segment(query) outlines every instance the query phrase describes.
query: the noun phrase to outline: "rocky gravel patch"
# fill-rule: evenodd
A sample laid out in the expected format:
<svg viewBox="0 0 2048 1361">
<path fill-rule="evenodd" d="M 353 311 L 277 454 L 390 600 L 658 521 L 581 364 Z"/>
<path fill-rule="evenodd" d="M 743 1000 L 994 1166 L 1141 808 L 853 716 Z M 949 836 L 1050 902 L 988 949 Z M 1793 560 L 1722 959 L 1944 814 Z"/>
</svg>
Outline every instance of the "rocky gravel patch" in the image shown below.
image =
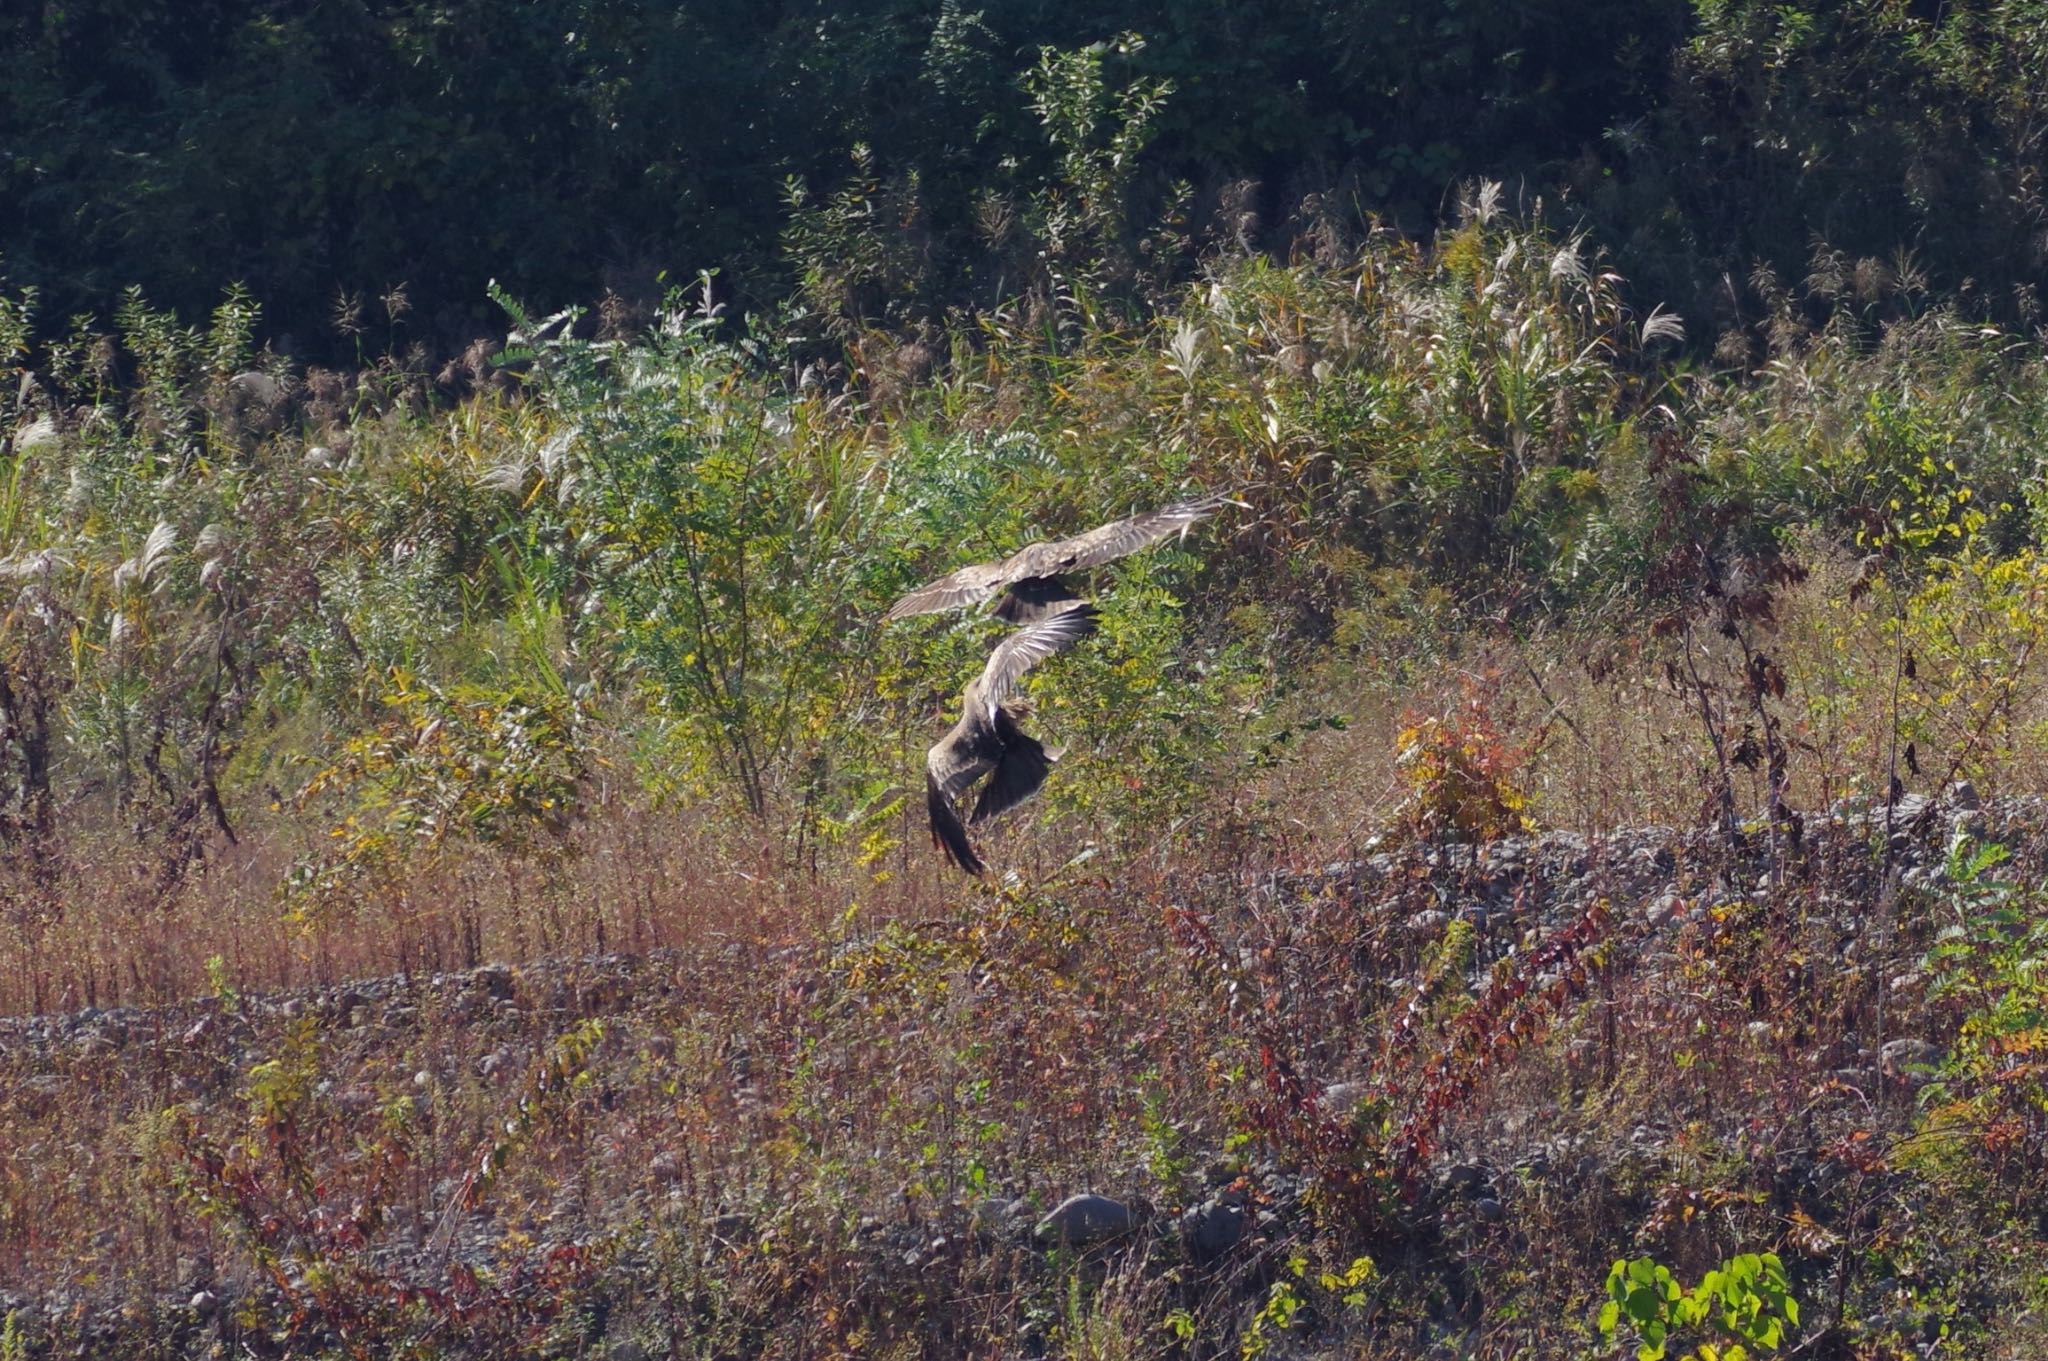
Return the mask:
<svg viewBox="0 0 2048 1361">
<path fill-rule="evenodd" d="M 318 1096 L 367 1125 L 407 1086 L 425 1095 L 455 1085 L 515 1097 L 555 1038 L 581 1020 L 605 1020 L 611 1060 L 601 1083 L 633 1082 L 634 1065 L 677 1065 L 673 1019 L 725 971 L 762 968 L 787 975 L 793 995 L 815 986 L 826 948 L 783 950 L 766 959 L 738 944 L 709 952 L 614 955 L 358 980 L 289 992 L 203 998 L 157 1009 L 91 1007 L 61 1015 L 0 1018 L 0 1072 L 13 1135 L 117 1118 L 116 1093 L 147 1085 L 159 1102 L 205 1112 L 234 1096 L 295 1023 L 316 1026 L 329 1049 Z M 1471 985 L 1479 988 L 1494 959 L 1532 946 L 1603 901 L 1639 960 L 1653 968 L 1674 932 L 1823 862 L 1829 893 L 1812 904 L 1834 922 L 1852 958 L 1860 935 L 1885 928 L 1873 910 L 1891 888 L 1939 882 L 1956 837 L 2003 841 L 2024 868 L 2048 863 L 2048 807 L 2038 797 L 1979 801 L 1966 789 L 1941 802 L 1909 798 L 1887 810 L 1846 803 L 1804 819 L 1796 841 L 1752 831 L 1734 857 L 1717 834 L 1646 827 L 1595 837 L 1559 830 L 1487 844 L 1394 847 L 1311 873 L 1266 876 L 1239 891 L 1268 908 L 1319 899 L 1398 905 L 1387 928 L 1427 942 L 1460 922 L 1476 940 Z M 1184 1204 L 1161 1214 L 1121 1186 L 1018 1189 L 955 1198 L 935 1216 L 863 1217 L 850 1237 L 877 1272 L 919 1275 L 990 1244 L 1023 1253 L 1158 1244 L 1197 1267 L 1251 1259 L 1301 1221 L 1308 1183 L 1271 1161 L 1249 1165 L 1211 1150 Z M 712 1205 L 687 1231 L 701 1253 L 742 1253 L 776 1231 L 750 1211 L 718 1208 L 674 1151 L 640 1166 L 631 1194 L 597 1204 L 570 1192 L 511 1221 L 453 1208 L 462 1186 L 444 1177 L 389 1223 L 361 1260 L 382 1278 L 421 1289 L 454 1290 L 466 1271 L 539 1278 L 552 1254 L 601 1246 L 609 1271 L 625 1277 L 661 1255 L 679 1207 Z M 239 1312 L 286 1309 L 286 1285 L 200 1255 L 182 1255 L 101 1287 L 57 1268 L 44 1279 L 0 1281 L 0 1315 L 71 1320 L 86 1340 L 132 1335 L 136 1310 L 195 1355 Z M 1429 1174 L 1421 1212 L 1483 1226 L 1501 1222 L 1524 1196 L 1588 1194 L 1614 1172 L 1614 1154 L 1543 1136 L 1518 1151 L 1498 1141 L 1483 1160 L 1444 1154 Z M 1924 1040 L 1902 1036 L 1844 1057 L 1838 1082 L 1919 1085 L 1941 1054 Z M 711 1063 L 735 1119 L 744 1119 L 757 1074 L 744 1044 L 696 1060 Z M 1320 1090 L 1320 1109 L 1340 1121 L 1367 1093 L 1341 1081 Z M 1649 1157 L 1671 1131 L 1645 1124 L 1635 1140 Z M 1816 1173 L 1792 1158 L 1780 1171 L 1789 1186 Z M 1889 982 L 1903 994 L 1924 982 L 1903 974 Z"/>
</svg>

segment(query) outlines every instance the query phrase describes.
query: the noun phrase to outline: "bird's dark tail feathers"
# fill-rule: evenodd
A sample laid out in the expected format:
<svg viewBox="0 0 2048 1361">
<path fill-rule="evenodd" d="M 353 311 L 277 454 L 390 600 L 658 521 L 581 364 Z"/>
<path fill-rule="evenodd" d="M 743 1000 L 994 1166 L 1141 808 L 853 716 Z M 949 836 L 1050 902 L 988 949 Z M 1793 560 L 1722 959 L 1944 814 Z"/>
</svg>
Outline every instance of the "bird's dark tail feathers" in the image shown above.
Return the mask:
<svg viewBox="0 0 2048 1361">
<path fill-rule="evenodd" d="M 984 872 L 985 866 L 972 847 L 963 824 L 951 800 L 940 786 L 936 778 L 927 773 L 927 798 L 928 816 L 933 841 L 954 864 L 969 874 L 979 876 Z"/>
</svg>

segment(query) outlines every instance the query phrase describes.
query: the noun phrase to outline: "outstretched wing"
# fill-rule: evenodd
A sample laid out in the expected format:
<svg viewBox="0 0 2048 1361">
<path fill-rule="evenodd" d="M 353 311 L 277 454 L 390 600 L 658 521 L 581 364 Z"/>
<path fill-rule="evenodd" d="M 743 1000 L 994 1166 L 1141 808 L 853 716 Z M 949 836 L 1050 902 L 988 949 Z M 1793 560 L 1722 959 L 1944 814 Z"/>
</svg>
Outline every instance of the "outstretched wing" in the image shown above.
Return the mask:
<svg viewBox="0 0 2048 1361">
<path fill-rule="evenodd" d="M 901 597 L 885 615 L 888 620 L 974 605 L 1014 583 L 1108 563 L 1187 529 L 1211 515 L 1225 502 L 1223 497 L 1205 497 L 1129 517 L 1063 540 L 1031 544 L 1002 562 L 969 565 Z"/>
<path fill-rule="evenodd" d="M 892 620 L 918 614 L 962 608 L 980 602 L 1006 585 L 1005 563 L 983 563 L 965 567 L 903 596 L 891 608 L 885 617 Z"/>
<path fill-rule="evenodd" d="M 1062 651 L 1096 631 L 1096 609 L 1083 601 L 1061 613 L 1050 616 L 1006 636 L 992 652 L 981 675 L 973 688 L 978 702 L 997 707 L 1008 696 L 1018 680 L 1037 663 Z"/>
<path fill-rule="evenodd" d="M 1107 524 L 1063 540 L 1029 545 L 1000 565 L 1006 583 L 1097 566 L 1128 555 L 1188 529 L 1212 515 L 1224 503 L 1221 497 L 1209 497 L 1161 508 Z"/>
</svg>

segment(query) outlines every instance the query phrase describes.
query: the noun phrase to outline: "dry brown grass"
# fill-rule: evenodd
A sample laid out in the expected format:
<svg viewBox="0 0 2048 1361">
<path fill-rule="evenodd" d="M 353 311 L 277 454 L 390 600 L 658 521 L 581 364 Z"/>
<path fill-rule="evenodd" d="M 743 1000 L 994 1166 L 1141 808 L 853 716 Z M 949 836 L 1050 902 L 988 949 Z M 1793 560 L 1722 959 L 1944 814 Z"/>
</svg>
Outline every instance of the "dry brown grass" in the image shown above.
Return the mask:
<svg viewBox="0 0 2048 1361">
<path fill-rule="evenodd" d="M 1310 736 L 1297 759 L 1272 773 L 1258 795 L 1291 835 L 1324 856 L 1355 847 L 1397 809 L 1403 796 L 1393 739 L 1407 716 L 1452 713 L 1480 694 L 1506 746 L 1533 749 L 1524 777 L 1536 824 L 1596 833 L 1641 826 L 1693 827 L 1706 818 L 1714 772 L 1695 693 L 1673 686 L 1660 665 L 1672 646 L 1647 636 L 1609 631 L 1595 624 L 1520 639 L 1480 633 L 1466 640 L 1463 652 L 1409 685 L 1389 682 L 1370 661 L 1326 666 L 1310 707 L 1349 714 L 1348 728 Z M 1847 797 L 1881 799 L 1896 753 L 1888 738 L 1901 723 L 1931 725 L 1942 734 L 1917 755 L 1923 771 L 1897 770 L 1909 793 L 1939 794 L 1946 776 L 1968 777 L 1982 795 L 2030 793 L 2048 786 L 2041 735 L 2048 732 L 2048 649 L 2004 654 L 1955 684 L 1962 701 L 2011 683 L 2011 699 L 2001 710 L 2002 741 L 1983 740 L 1966 709 L 1893 696 L 1900 655 L 1886 628 L 1894 606 L 1884 599 L 1845 600 L 1856 564 L 1825 556 L 1806 582 L 1785 592 L 1768 646 L 1789 676 L 1783 712 L 1795 747 L 1790 773 L 1793 806 L 1820 811 Z M 1739 672 L 1740 658 L 1724 639 L 1702 641 L 1701 671 L 1726 689 Z M 1738 796 L 1744 809 L 1761 809 L 1764 791 L 1760 772 L 1737 771 Z"/>
<path fill-rule="evenodd" d="M 729 940 L 812 941 L 856 905 L 864 921 L 950 919 L 973 896 L 930 855 L 914 799 L 900 803 L 881 855 L 793 837 L 720 808 L 658 809 L 623 789 L 600 793 L 553 860 L 477 850 L 424 867 L 398 890 L 310 928 L 287 921 L 280 889 L 289 867 L 321 838 L 320 824 L 278 808 L 257 817 L 168 898 L 150 891 L 153 847 L 112 829 L 74 834 L 63 843 L 61 907 L 53 913 L 18 884 L 0 947 L 0 1015 L 173 1002 L 205 993 L 216 957 L 228 982 L 245 990 L 290 988 L 395 972 L 432 972 L 589 954 L 696 948 Z M 1246 872 L 1342 859 L 1380 840 L 1407 800 L 1395 736 L 1413 718 L 1482 703 L 1505 746 L 1529 753 L 1521 776 L 1535 824 L 1599 834 L 1628 827 L 1701 825 L 1714 776 L 1695 695 L 1673 687 L 1657 664 L 1669 647 L 1653 640 L 1581 630 L 1519 640 L 1476 633 L 1454 656 L 1416 676 L 1399 677 L 1369 660 L 1328 663 L 1293 702 L 1299 712 L 1344 714 L 1345 729 L 1315 731 L 1271 769 L 1231 772 L 1198 814 L 1148 833 L 1040 815 L 991 834 L 998 861 L 1034 887 L 1061 882 L 1072 846 L 1101 840 L 1108 862 L 1081 866 L 1075 875 L 1155 873 L 1189 858 Z M 1796 750 L 1791 773 L 1794 806 L 1822 810 L 1847 795 L 1877 796 L 1894 761 L 1896 647 L 1883 632 L 1886 605 L 1843 603 L 1852 565 L 1833 560 L 1787 595 L 1773 647 L 1790 676 L 1784 711 Z M 2038 789 L 2048 782 L 2033 735 L 2048 729 L 2048 649 L 2036 650 L 2016 669 L 2003 750 L 1982 743 L 1961 768 L 1985 796 Z M 1937 794 L 1951 754 L 1930 747 L 1920 777 L 1899 769 L 1908 789 Z M 1737 661 L 1713 639 L 1701 670 L 1725 684 Z M 1736 772 L 1743 807 L 1762 806 L 1761 776 Z M 105 822 L 85 808 L 74 823 Z"/>
<path fill-rule="evenodd" d="M 907 803 L 880 858 L 813 845 L 800 858 L 749 822 L 612 800 L 576 828 L 559 868 L 474 853 L 309 933 L 283 921 L 275 885 L 309 833 L 287 816 L 255 825 L 169 901 L 138 908 L 138 853 L 111 838 L 72 841 L 63 915 L 6 945 L 3 1007 L 158 1006 L 207 993 L 210 957 L 238 993 L 70 1032 L 55 1048 L 10 1042 L 0 1076 L 18 1094 L 0 1117 L 0 1279 L 93 1301 L 133 1300 L 142 1333 L 319 1348 L 344 1306 L 373 1345 L 435 1355 L 433 1313 L 384 1305 L 375 1271 L 320 1294 L 302 1273 L 337 1250 L 282 1232 L 305 1320 L 262 1308 L 251 1220 L 229 1209 L 201 1214 L 203 1149 L 218 1149 L 301 1224 L 277 1161 L 281 1128 L 322 1186 L 319 1205 L 377 1204 L 370 1244 L 412 1250 L 444 1222 L 463 1178 L 522 1108 L 536 1112 L 465 1229 L 474 1259 L 506 1268 L 533 1244 L 594 1243 L 598 1254 L 548 1305 L 489 1296 L 505 1348 L 561 1349 L 583 1324 L 553 1312 L 608 1301 L 611 1332 L 686 1355 L 1162 1355 L 1176 1308 L 1202 1339 L 1184 1355 L 1228 1355 L 1293 1254 L 1332 1268 L 1364 1252 L 1384 1273 L 1368 1313 L 1352 1317 L 1323 1297 L 1319 1337 L 1358 1356 L 1408 1356 L 1428 1337 L 1465 1336 L 1472 1356 L 1552 1355 L 1582 1347 L 1606 1260 L 1641 1249 L 1694 1276 L 1738 1247 L 1808 1245 L 1797 1269 L 1808 1300 L 1888 1233 L 1924 1235 L 1930 1278 L 1999 1290 L 1987 1251 L 2035 1261 L 2024 1233 L 2000 1220 L 1976 1246 L 1888 1170 L 1850 1156 L 1859 1136 L 1891 1149 L 1913 1138 L 1915 1111 L 1896 1083 L 1860 1081 L 1884 1039 L 1946 1033 L 1922 992 L 1876 990 L 1915 969 L 1926 938 L 1897 932 L 1851 969 L 1835 967 L 1875 894 L 1863 841 L 1828 841 L 1778 891 L 1734 898 L 1661 936 L 1617 887 L 1585 982 L 1477 1066 L 1423 1077 L 1484 991 L 1482 971 L 1531 926 L 1513 911 L 1480 939 L 1471 990 L 1457 970 L 1411 1034 L 1392 1025 L 1450 937 L 1417 915 L 1470 891 L 1418 861 L 1380 886 L 1348 892 L 1257 886 L 1401 841 L 1403 785 L 1391 739 L 1407 718 L 1484 698 L 1503 744 L 1537 748 L 1522 776 L 1536 822 L 1602 834 L 1652 823 L 1697 828 L 1705 794 L 1696 701 L 1657 678 L 1647 645 L 1551 636 L 1524 643 L 1482 638 L 1416 680 L 1330 668 L 1308 708 L 1348 714 L 1281 765 L 1218 789 L 1205 812 L 1148 841 L 1055 818 L 1029 819 L 989 843 L 1016 880 L 973 885 L 939 863 Z M 1775 645 L 1792 677 L 1796 805 L 1811 810 L 1884 777 L 1890 652 L 1870 610 L 1844 615 L 1824 573 L 1789 601 Z M 1083 1188 L 1151 1201 L 1155 1229 L 1126 1248 L 1078 1262 L 961 1229 L 974 1206 L 1023 1195 L 1040 1208 Z M 1228 1147 L 1254 1198 L 1293 1168 L 1335 1189 L 1288 1212 L 1223 1263 L 1191 1264 L 1163 1225 L 1211 1189 L 1200 1173 Z M 1299 1095 L 1358 1078 L 1386 1083 L 1395 1128 L 1431 1089 L 1446 1103 L 1431 1158 L 1408 1170 L 1382 1135 L 1325 1121 Z M 1483 1164 L 1508 1208 L 1496 1218 L 1427 1189 L 1446 1163 Z M 262 1065 L 295 1056 L 319 1079 L 282 1122 L 260 1097 Z M 1678 887 L 1694 902 L 1731 869 L 1712 838 L 1681 840 Z M 254 1311 L 203 1327 L 157 1308 L 198 1281 Z M 595 1018 L 604 1035 L 559 1095 L 540 1079 L 564 1034 Z M 2009 755 L 1975 774 L 1988 792 L 2038 787 L 2034 758 Z M 501 998 L 430 978 L 487 961 L 512 964 Z M 253 993 L 311 986 L 309 1032 Z M 2041 721 L 2039 664 L 2028 664 L 2013 727 Z M 408 973 L 353 1002 L 351 980 Z M 374 1187 L 371 1170 L 394 1149 L 403 1171 Z M 1073 842 L 1093 834 L 1103 853 L 1070 866 Z"/>
</svg>

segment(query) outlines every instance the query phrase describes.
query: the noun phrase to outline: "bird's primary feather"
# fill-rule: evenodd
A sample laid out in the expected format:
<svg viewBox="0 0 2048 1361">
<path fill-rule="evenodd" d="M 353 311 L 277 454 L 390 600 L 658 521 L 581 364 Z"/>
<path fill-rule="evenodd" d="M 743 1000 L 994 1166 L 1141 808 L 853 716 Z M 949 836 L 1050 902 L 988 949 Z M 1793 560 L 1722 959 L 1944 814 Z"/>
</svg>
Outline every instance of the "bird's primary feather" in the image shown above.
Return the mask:
<svg viewBox="0 0 2048 1361">
<path fill-rule="evenodd" d="M 944 852 L 949 860 L 967 873 L 978 876 L 984 872 L 985 866 L 974 850 L 952 801 L 935 775 L 927 773 L 927 807 L 933 842 Z"/>
<path fill-rule="evenodd" d="M 1000 704 L 1026 672 L 1043 660 L 1065 650 L 1081 639 L 1095 632 L 1097 612 L 1093 606 L 1083 602 L 1010 634 L 993 650 L 973 689 L 984 703 Z"/>
</svg>

